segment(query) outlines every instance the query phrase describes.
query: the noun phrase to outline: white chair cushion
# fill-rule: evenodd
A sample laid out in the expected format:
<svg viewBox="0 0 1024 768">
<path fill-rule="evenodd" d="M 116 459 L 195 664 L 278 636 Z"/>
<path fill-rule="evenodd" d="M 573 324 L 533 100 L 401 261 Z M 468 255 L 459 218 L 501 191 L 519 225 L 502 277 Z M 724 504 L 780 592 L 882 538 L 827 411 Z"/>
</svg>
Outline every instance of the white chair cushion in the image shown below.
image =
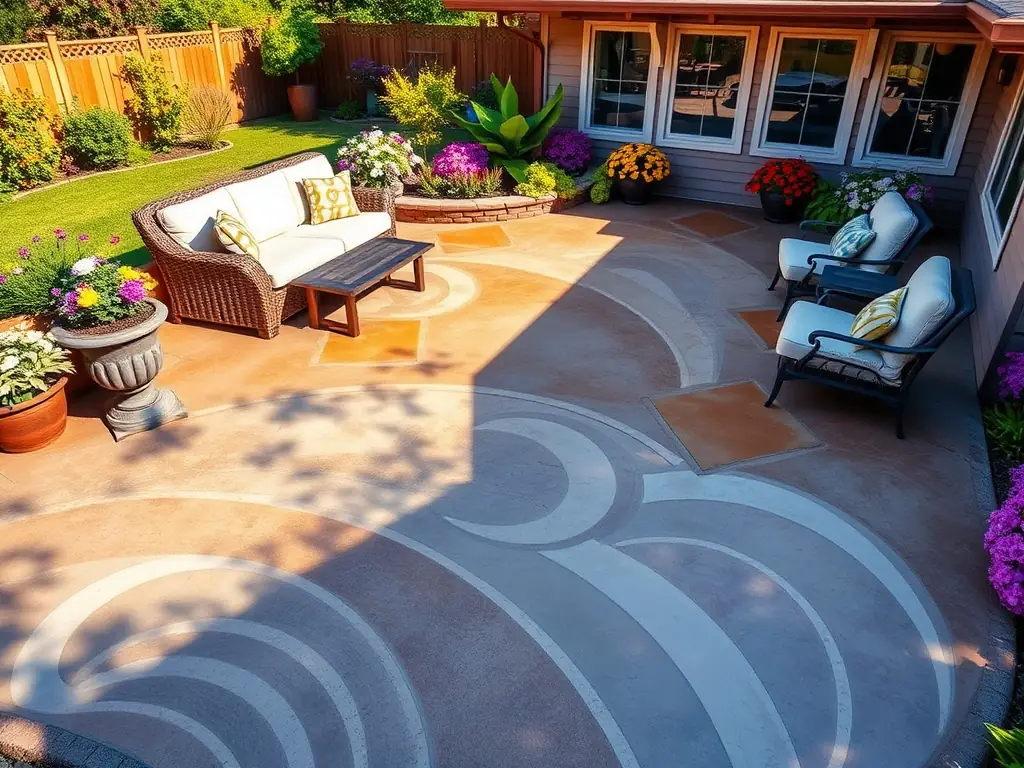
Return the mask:
<svg viewBox="0 0 1024 768">
<path fill-rule="evenodd" d="M 296 237 L 288 233 L 260 243 L 260 262 L 267 272 L 275 289 L 284 287 L 294 279 L 344 253 L 346 249 L 343 242 L 337 239 Z"/>
<path fill-rule="evenodd" d="M 219 209 L 238 218 L 239 213 L 230 195 L 224 187 L 196 198 L 163 208 L 157 214 L 157 218 L 164 231 L 187 249 L 202 252 L 227 252 L 215 234 L 215 222 Z"/>
<path fill-rule="evenodd" d="M 891 191 L 884 194 L 875 204 L 870 212 L 871 228 L 876 234 L 874 239 L 861 254 L 859 268 L 885 273 L 889 265 L 884 264 L 872 266 L 870 263 L 889 259 L 897 255 L 914 233 L 918 225 L 918 220 L 908 204 L 898 192 Z"/>
<path fill-rule="evenodd" d="M 331 166 L 330 162 L 323 154 L 295 165 L 285 168 L 280 171 L 289 183 L 289 188 L 293 198 L 293 203 L 300 217 L 295 223 L 296 226 L 309 223 L 310 217 L 307 197 L 302 185 L 302 180 L 310 178 L 325 178 L 335 175 L 335 171 Z"/>
<path fill-rule="evenodd" d="M 955 301 L 952 293 L 950 260 L 943 256 L 933 256 L 922 264 L 908 281 L 899 320 L 894 330 L 879 340 L 884 344 L 901 347 L 913 347 L 924 343 L 955 310 Z M 889 376 L 896 375 L 912 356 L 888 352 L 881 353 Z"/>
<path fill-rule="evenodd" d="M 304 224 L 287 233 L 288 237 L 307 238 L 329 238 L 343 241 L 347 251 L 385 232 L 391 227 L 391 220 L 388 214 L 383 212 L 363 212 L 356 216 L 331 221 L 316 225 Z"/>
<path fill-rule="evenodd" d="M 840 263 L 828 258 L 829 250 L 829 244 L 792 238 L 782 238 L 779 245 L 779 264 L 782 275 L 787 281 L 800 281 L 811 271 L 811 267 L 808 263 L 808 257 L 812 255 L 826 255 L 822 258 L 815 260 L 814 274 L 821 274 L 825 266 Z"/>
<path fill-rule="evenodd" d="M 292 196 L 289 182 L 281 171 L 276 172 L 250 180 L 229 185 L 224 187 L 234 202 L 240 218 L 259 243 L 282 234 L 300 224 L 301 210 L 297 209 Z"/>
<path fill-rule="evenodd" d="M 796 360 L 805 356 L 814 346 L 807 338 L 814 330 L 825 330 L 848 336 L 855 315 L 831 307 L 800 301 L 791 306 L 779 334 L 776 351 L 779 355 Z M 884 369 L 884 362 L 880 354 L 875 350 L 859 348 L 850 343 L 831 339 L 820 339 L 819 356 L 842 364 L 851 363 L 889 378 Z M 869 373 L 864 377 L 874 381 L 874 377 Z"/>
</svg>

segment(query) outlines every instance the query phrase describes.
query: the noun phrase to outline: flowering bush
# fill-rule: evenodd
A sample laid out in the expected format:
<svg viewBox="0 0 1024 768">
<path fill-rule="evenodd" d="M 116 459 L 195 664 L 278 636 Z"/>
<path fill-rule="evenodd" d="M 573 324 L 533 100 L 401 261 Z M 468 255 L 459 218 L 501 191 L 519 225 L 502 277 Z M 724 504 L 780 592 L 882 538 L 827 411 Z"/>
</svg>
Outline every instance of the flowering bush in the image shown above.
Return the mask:
<svg viewBox="0 0 1024 768">
<path fill-rule="evenodd" d="M 527 168 L 527 180 L 516 185 L 515 190 L 518 194 L 536 198 L 540 198 L 556 190 L 556 180 L 553 174 L 542 163 L 536 162 L 530 164 Z"/>
<path fill-rule="evenodd" d="M 608 202 L 611 196 L 612 180 L 607 161 L 599 166 L 595 171 L 593 184 L 590 191 L 590 200 L 596 204 L 602 204 Z"/>
<path fill-rule="evenodd" d="M 1019 400 L 1024 392 L 1024 352 L 1010 352 L 1005 355 L 1003 364 L 996 368 L 999 380 L 999 397 L 1004 400 Z"/>
<path fill-rule="evenodd" d="M 83 328 L 110 323 L 136 314 L 145 306 L 143 302 L 149 292 L 158 284 L 148 273 L 94 255 L 80 258 L 58 275 L 56 284 L 51 290 L 52 303 L 59 325 L 71 328 Z"/>
<path fill-rule="evenodd" d="M 990 557 L 989 579 L 1004 606 L 1015 614 L 1024 615 L 1024 466 L 1019 466 L 1010 472 L 1011 488 L 1006 501 L 990 515 L 988 527 L 984 537 L 984 546 Z"/>
<path fill-rule="evenodd" d="M 620 180 L 641 178 L 648 183 L 661 180 L 670 174 L 670 163 L 666 156 L 651 144 L 641 143 L 630 143 L 619 148 L 610 155 L 607 162 L 607 177 Z"/>
<path fill-rule="evenodd" d="M 467 97 L 456 89 L 455 78 L 455 69 L 445 70 L 432 66 L 427 66 L 413 79 L 394 69 L 382 80 L 385 93 L 381 100 L 391 116 L 402 125 L 414 128 L 416 132 L 413 138 L 419 146 L 424 147 L 438 143 L 441 139 L 441 129 L 450 123 L 449 114 L 451 110 L 460 109 L 465 105 Z"/>
<path fill-rule="evenodd" d="M 21 90 L 15 90 L 11 93 L 0 91 L 0 191 L 28 188 L 52 180 L 60 163 L 61 153 L 53 135 L 56 119 L 47 111 L 45 99 Z"/>
<path fill-rule="evenodd" d="M 0 407 L 12 407 L 46 391 L 64 374 L 71 374 L 74 369 L 68 358 L 70 353 L 57 345 L 51 335 L 35 330 L 10 330 L 0 334 Z"/>
<path fill-rule="evenodd" d="M 839 184 L 822 184 L 806 212 L 808 218 L 837 223 L 843 223 L 871 209 L 881 196 L 890 191 L 897 191 L 907 199 L 929 205 L 933 202 L 933 191 L 916 173 L 901 171 L 893 173 L 882 170 L 872 170 L 862 172 L 841 174 Z"/>
<path fill-rule="evenodd" d="M 552 162 L 544 162 L 540 164 L 553 176 L 555 183 L 554 190 L 559 198 L 564 199 L 570 199 L 575 197 L 580 194 L 580 190 L 575 179 L 559 166 Z"/>
<path fill-rule="evenodd" d="M 352 62 L 350 69 L 350 78 L 363 87 L 374 92 L 379 91 L 382 87 L 383 80 L 392 72 L 393 68 L 389 64 L 378 65 L 374 60 L 367 57 L 362 57 Z"/>
<path fill-rule="evenodd" d="M 445 146 L 433 159 L 432 170 L 434 174 L 443 177 L 447 177 L 457 174 L 480 174 L 486 172 L 488 168 L 489 152 L 482 144 L 474 142 L 454 142 Z"/>
<path fill-rule="evenodd" d="M 806 200 L 813 194 L 818 184 L 817 175 L 810 164 L 800 159 L 769 160 L 756 171 L 743 188 L 754 195 L 762 192 L 783 194 L 786 206 L 792 206 L 799 200 Z"/>
<path fill-rule="evenodd" d="M 348 170 L 355 184 L 362 186 L 382 188 L 389 186 L 412 174 L 413 170 L 423 162 L 421 158 L 415 154 L 410 143 L 397 132 L 386 133 L 375 126 L 372 130 L 365 130 L 349 139 L 338 152 L 337 170 L 342 171 Z"/>
<path fill-rule="evenodd" d="M 552 132 L 545 140 L 543 144 L 543 157 L 571 174 L 579 174 L 585 171 L 590 161 L 592 143 L 589 135 L 577 130 L 558 130 Z"/>
</svg>

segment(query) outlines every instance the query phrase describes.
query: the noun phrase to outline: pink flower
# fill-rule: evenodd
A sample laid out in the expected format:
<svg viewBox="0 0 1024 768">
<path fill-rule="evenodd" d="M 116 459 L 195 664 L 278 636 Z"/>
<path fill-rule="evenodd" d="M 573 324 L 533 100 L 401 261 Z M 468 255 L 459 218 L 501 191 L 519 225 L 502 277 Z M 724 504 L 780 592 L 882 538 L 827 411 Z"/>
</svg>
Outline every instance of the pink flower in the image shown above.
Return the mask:
<svg viewBox="0 0 1024 768">
<path fill-rule="evenodd" d="M 143 282 L 140 280 L 129 280 L 122 283 L 118 291 L 118 296 L 124 301 L 128 303 L 137 303 L 141 301 L 145 298 L 145 291 Z"/>
<path fill-rule="evenodd" d="M 89 240 L 89 235 L 83 233 L 78 235 L 78 238 L 77 238 L 79 242 L 85 242 Z"/>
<path fill-rule="evenodd" d="M 18 249 L 18 254 L 21 258 L 25 259 L 29 258 L 29 252 L 27 248 L 23 247 Z"/>
<path fill-rule="evenodd" d="M 35 234 L 32 238 L 32 242 L 38 244 L 42 240 L 41 236 Z"/>
<path fill-rule="evenodd" d="M 0 285 L 2 285 L 7 282 L 7 276 L 2 274 L 0 274 Z"/>
<path fill-rule="evenodd" d="M 65 230 L 58 228 L 53 231 L 57 240 L 62 241 L 67 238 L 67 234 Z"/>
<path fill-rule="evenodd" d="M 110 245 L 118 245 L 121 239 L 118 235 L 111 235 L 109 241 Z"/>
</svg>

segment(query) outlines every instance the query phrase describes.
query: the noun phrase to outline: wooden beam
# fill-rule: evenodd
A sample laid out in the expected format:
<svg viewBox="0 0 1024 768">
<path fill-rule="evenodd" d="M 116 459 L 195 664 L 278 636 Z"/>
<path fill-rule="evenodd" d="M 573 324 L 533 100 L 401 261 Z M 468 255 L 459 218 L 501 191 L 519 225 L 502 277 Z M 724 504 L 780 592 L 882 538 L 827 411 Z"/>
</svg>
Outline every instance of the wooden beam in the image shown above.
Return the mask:
<svg viewBox="0 0 1024 768">
<path fill-rule="evenodd" d="M 1001 53 L 1021 53 L 1024 49 L 1024 18 L 1010 18 L 1002 17 L 985 7 L 975 2 L 970 2 L 967 6 L 966 12 L 967 18 L 971 23 L 992 45 L 995 51 Z"/>
</svg>

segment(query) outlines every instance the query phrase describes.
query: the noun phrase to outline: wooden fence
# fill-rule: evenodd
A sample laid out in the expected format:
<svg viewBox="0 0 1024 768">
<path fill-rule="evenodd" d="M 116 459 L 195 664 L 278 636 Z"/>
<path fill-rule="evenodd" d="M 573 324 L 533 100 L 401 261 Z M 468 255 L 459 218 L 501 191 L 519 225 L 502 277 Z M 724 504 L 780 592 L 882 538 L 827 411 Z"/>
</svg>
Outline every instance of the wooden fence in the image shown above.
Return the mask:
<svg viewBox="0 0 1024 768">
<path fill-rule="evenodd" d="M 231 94 L 234 105 L 232 119 L 237 122 L 280 113 L 287 110 L 286 81 L 280 78 L 270 78 L 262 72 L 258 48 L 253 46 L 242 29 L 221 29 L 214 23 L 209 31 L 180 33 L 148 34 L 141 28 L 132 36 L 59 42 L 54 34 L 47 33 L 45 42 L 0 47 L 0 90 L 25 89 L 44 97 L 54 111 L 76 105 L 85 107 L 97 105 L 124 112 L 125 98 L 131 91 L 120 73 L 125 57 L 133 53 L 159 58 L 175 85 L 206 84 L 218 86 Z"/>
<path fill-rule="evenodd" d="M 156 55 L 176 85 L 212 84 L 233 94 L 235 123 L 288 111 L 286 88 L 291 79 L 268 77 L 262 72 L 259 51 L 242 29 L 221 29 L 213 22 L 209 31 L 151 34 L 140 28 L 131 36 L 88 40 L 60 41 L 50 32 L 44 42 L 0 47 L 0 90 L 25 89 L 44 97 L 54 111 L 76 105 L 83 107 L 97 105 L 123 112 L 129 87 L 120 74 L 126 54 Z M 433 63 L 456 68 L 458 89 L 469 93 L 475 84 L 493 72 L 504 78 L 511 75 L 524 105 L 532 104 L 537 92 L 535 80 L 539 60 L 534 46 L 506 29 L 484 26 L 475 27 L 402 24 L 384 25 L 361 25 L 333 23 L 320 25 L 325 48 L 320 59 L 300 71 L 301 81 L 318 83 L 320 107 L 332 109 L 346 99 L 363 99 L 363 90 L 349 78 L 350 63 L 364 56 L 407 71 Z"/>
</svg>

